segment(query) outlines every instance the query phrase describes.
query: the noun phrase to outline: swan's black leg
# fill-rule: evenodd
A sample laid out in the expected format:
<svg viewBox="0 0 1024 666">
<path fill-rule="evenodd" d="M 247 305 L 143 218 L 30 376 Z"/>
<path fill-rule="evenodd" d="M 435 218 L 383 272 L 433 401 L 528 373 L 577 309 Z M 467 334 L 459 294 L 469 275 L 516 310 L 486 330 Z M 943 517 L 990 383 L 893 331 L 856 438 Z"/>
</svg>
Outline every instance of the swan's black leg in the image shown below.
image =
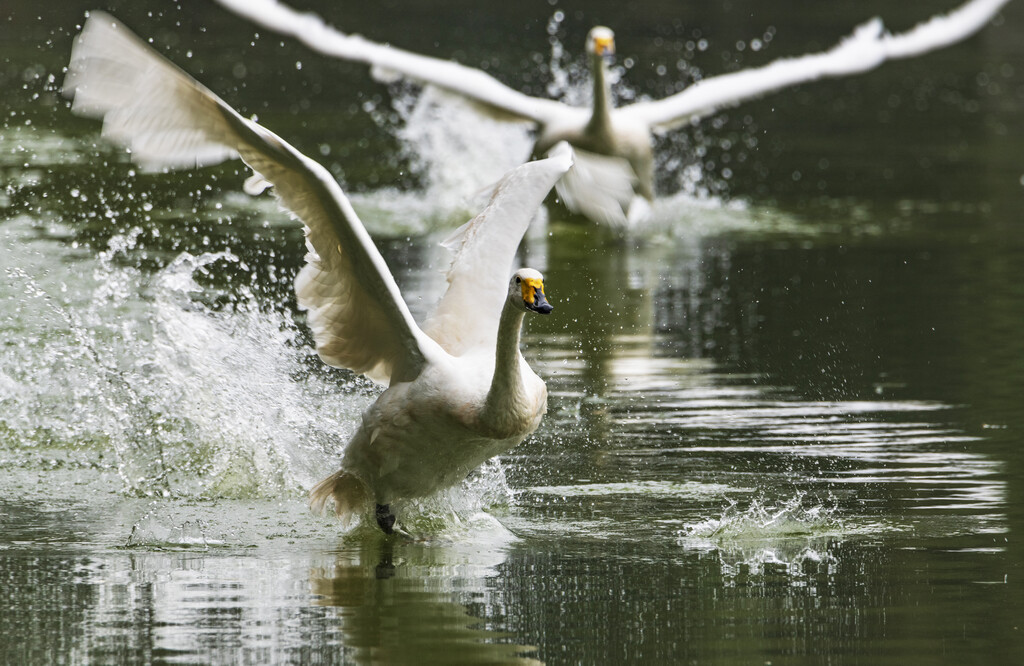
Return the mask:
<svg viewBox="0 0 1024 666">
<path fill-rule="evenodd" d="M 390 538 L 380 542 L 381 550 L 379 562 L 375 570 L 375 575 L 378 580 L 385 580 L 394 577 L 396 572 L 396 568 L 393 563 L 393 548 L 394 542 Z"/>
<path fill-rule="evenodd" d="M 376 506 L 375 515 L 377 522 L 380 527 L 385 534 L 393 534 L 394 530 L 393 527 L 396 521 L 396 516 L 391 512 L 389 504 L 377 504 Z"/>
</svg>

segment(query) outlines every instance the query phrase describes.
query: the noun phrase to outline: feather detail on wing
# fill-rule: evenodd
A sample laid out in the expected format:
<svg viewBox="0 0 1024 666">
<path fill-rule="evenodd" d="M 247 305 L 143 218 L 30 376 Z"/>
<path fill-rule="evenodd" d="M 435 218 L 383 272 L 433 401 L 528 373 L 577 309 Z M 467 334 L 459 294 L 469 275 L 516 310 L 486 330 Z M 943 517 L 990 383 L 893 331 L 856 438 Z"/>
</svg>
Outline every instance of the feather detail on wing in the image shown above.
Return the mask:
<svg viewBox="0 0 1024 666">
<path fill-rule="evenodd" d="M 948 14 L 934 17 L 907 32 L 896 35 L 885 34 L 881 19 L 874 19 L 860 26 L 850 35 L 829 51 L 792 58 L 780 59 L 765 66 L 703 79 L 681 92 L 661 100 L 637 103 L 614 111 L 614 115 L 661 129 L 668 129 L 750 99 L 787 87 L 823 78 L 857 74 L 876 68 L 887 60 L 911 57 L 955 43 L 968 37 L 985 25 L 1010 0 L 973 0 Z"/>
<path fill-rule="evenodd" d="M 623 158 L 607 156 L 575 149 L 573 166 L 555 186 L 566 207 L 598 223 L 615 228 L 623 228 L 630 226 L 626 216 L 635 195 L 635 188 L 639 180 L 631 165 Z"/>
<path fill-rule="evenodd" d="M 281 203 L 306 225 L 308 263 L 295 281 L 299 304 L 309 310 L 309 320 L 321 357 L 330 364 L 347 368 L 382 382 L 414 379 L 425 363 L 425 354 L 437 347 L 418 329 L 385 263 L 334 178 L 322 166 L 309 159 L 268 130 L 240 116 L 222 100 L 150 48 L 116 20 L 101 12 L 92 12 L 75 44 L 64 88 L 65 93 L 74 96 L 73 111 L 104 119 L 104 135 L 129 146 L 134 160 L 147 168 L 168 168 L 209 164 L 239 156 L 257 173 L 245 187 L 254 192 L 271 182 Z"/>
<path fill-rule="evenodd" d="M 324 55 L 369 64 L 374 77 L 386 82 L 402 77 L 441 88 L 469 99 L 499 118 L 515 118 L 544 124 L 571 111 L 570 107 L 556 101 L 531 97 L 509 88 L 481 70 L 450 61 L 416 54 L 393 47 L 376 43 L 357 35 L 348 35 L 329 26 L 319 17 L 311 13 L 301 13 L 275 0 L 217 0 L 221 5 L 259 25 L 279 33 L 294 37 L 310 48 Z"/>
<path fill-rule="evenodd" d="M 564 141 L 548 152 L 548 158 L 523 164 L 505 176 L 497 185 L 486 208 L 478 215 L 457 230 L 443 245 L 453 252 L 452 264 L 447 275 L 449 285 L 436 310 L 424 325 L 423 330 L 451 354 L 457 356 L 479 347 L 493 347 L 516 251 L 530 223 L 552 186 L 572 165 L 572 151 Z"/>
</svg>

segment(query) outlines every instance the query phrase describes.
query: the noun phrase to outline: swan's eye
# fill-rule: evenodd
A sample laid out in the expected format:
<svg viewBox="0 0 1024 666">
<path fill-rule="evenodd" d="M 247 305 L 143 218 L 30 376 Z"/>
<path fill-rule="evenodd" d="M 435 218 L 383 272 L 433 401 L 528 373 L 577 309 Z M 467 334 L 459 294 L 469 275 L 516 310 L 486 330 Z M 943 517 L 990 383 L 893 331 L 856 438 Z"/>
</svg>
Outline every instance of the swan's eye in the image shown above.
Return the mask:
<svg viewBox="0 0 1024 666">
<path fill-rule="evenodd" d="M 517 276 L 516 279 L 516 284 L 521 284 L 521 278 Z"/>
</svg>

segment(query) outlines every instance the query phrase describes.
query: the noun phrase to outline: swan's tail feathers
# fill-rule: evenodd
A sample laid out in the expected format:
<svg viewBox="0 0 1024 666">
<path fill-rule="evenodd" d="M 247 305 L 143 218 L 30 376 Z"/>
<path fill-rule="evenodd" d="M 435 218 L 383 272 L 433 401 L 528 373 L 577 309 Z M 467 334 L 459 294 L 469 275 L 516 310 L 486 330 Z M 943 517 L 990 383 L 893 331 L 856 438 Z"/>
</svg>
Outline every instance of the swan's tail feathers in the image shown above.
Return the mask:
<svg viewBox="0 0 1024 666">
<path fill-rule="evenodd" d="M 368 504 L 370 497 L 369 492 L 364 483 L 355 476 L 343 470 L 339 470 L 316 485 L 310 492 L 310 505 L 313 511 L 319 513 L 323 512 L 329 499 L 333 498 L 337 516 L 345 520 L 349 520 L 359 515 Z"/>
</svg>

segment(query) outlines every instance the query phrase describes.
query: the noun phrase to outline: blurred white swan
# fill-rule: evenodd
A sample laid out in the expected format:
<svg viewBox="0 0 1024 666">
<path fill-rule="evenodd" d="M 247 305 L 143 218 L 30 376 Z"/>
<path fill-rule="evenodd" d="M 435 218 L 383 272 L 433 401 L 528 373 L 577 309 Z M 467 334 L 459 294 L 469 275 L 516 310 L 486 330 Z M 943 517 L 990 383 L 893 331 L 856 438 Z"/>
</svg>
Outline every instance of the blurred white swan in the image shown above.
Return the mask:
<svg viewBox="0 0 1024 666">
<path fill-rule="evenodd" d="M 319 510 L 332 497 L 339 516 L 353 516 L 375 501 L 379 525 L 389 533 L 396 521 L 388 506 L 393 499 L 423 496 L 461 481 L 474 467 L 516 445 L 537 428 L 546 409 L 547 388 L 522 357 L 519 347 L 521 325 L 526 312 L 550 313 L 540 273 L 524 268 L 512 273 L 515 250 L 551 185 L 571 166 L 571 149 L 564 144 L 555 148 L 550 158 L 521 165 L 500 181 L 485 210 L 455 233 L 446 245 L 454 252 L 447 291 L 422 330 L 414 321 L 387 266 L 338 185 L 327 170 L 255 122 L 243 118 L 218 97 L 146 45 L 112 17 L 96 11 L 87 20 L 73 50 L 64 89 L 74 99 L 73 112 L 104 118 L 103 135 L 130 147 L 134 161 L 148 168 L 189 167 L 240 157 L 255 171 L 246 188 L 271 184 L 282 204 L 306 224 L 307 263 L 296 278 L 296 293 L 314 333 L 318 353 L 325 362 L 366 375 L 389 386 L 364 415 L 361 426 L 346 448 L 340 470 L 312 489 L 311 504 Z"/>
<path fill-rule="evenodd" d="M 537 129 L 534 155 L 541 155 L 562 139 L 575 148 L 575 165 L 556 186 L 567 207 L 599 223 L 628 227 L 648 218 L 654 193 L 652 133 L 667 131 L 721 109 L 793 85 L 822 78 L 844 76 L 871 70 L 889 59 L 908 58 L 958 42 L 982 28 L 1009 0 L 973 0 L 943 16 L 936 16 L 903 34 L 885 34 L 881 20 L 876 18 L 856 28 L 852 34 L 828 51 L 776 61 L 765 66 L 703 79 L 679 93 L 660 100 L 644 101 L 613 109 L 606 62 L 614 53 L 614 35 L 610 29 L 600 26 L 590 31 L 586 44 L 593 80 L 593 106 L 589 109 L 572 107 L 554 100 L 531 97 L 511 89 L 484 72 L 453 62 L 412 53 L 335 30 L 314 14 L 298 12 L 275 0 L 217 0 L 220 4 L 266 28 L 294 37 L 313 49 L 329 56 L 370 64 L 374 76 L 382 80 L 404 77 L 460 95 L 502 118 L 531 122 Z"/>
</svg>

